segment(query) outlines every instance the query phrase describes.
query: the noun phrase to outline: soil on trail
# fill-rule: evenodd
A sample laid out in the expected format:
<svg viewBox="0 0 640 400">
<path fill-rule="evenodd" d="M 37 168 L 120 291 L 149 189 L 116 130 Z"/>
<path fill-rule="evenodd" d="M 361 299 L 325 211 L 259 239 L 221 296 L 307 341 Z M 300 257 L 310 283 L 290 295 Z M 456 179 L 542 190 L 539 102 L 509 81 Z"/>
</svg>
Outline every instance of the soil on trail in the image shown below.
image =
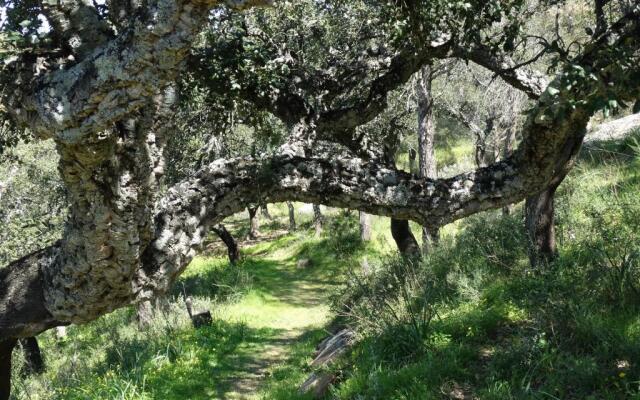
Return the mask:
<svg viewBox="0 0 640 400">
<path fill-rule="evenodd" d="M 309 330 L 325 326 L 329 317 L 328 297 L 329 288 L 336 283 L 333 276 L 323 266 L 311 264 L 309 268 L 299 269 L 296 262 L 302 257 L 296 249 L 300 243 L 293 242 L 282 249 L 274 251 L 257 251 L 244 266 L 251 275 L 251 289 L 240 301 L 226 306 L 218 312 L 218 317 L 232 323 L 245 323 L 248 332 L 234 353 L 229 355 L 227 367 L 223 375 L 218 377 L 217 394 L 220 399 L 252 399 L 256 397 L 264 380 L 274 367 L 287 361 L 289 350 L 299 337 Z"/>
</svg>

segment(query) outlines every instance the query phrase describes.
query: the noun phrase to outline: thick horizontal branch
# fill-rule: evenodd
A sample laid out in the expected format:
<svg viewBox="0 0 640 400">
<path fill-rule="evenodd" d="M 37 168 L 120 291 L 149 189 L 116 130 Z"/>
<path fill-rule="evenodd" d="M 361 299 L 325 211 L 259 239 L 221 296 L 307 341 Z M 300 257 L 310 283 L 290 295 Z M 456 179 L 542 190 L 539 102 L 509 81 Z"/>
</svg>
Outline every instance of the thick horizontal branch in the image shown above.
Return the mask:
<svg viewBox="0 0 640 400">
<path fill-rule="evenodd" d="M 69 165 L 62 163 L 61 169 L 75 203 L 70 224 L 60 245 L 46 249 L 0 271 L 0 339 L 31 336 L 57 323 L 87 322 L 119 307 L 166 292 L 198 251 L 210 227 L 249 204 L 294 200 L 360 209 L 369 213 L 414 220 L 425 225 L 438 226 L 484 210 L 501 207 L 541 191 L 557 177 L 566 174 L 571 167 L 585 135 L 587 123 L 597 108 L 588 102 L 570 103 L 567 99 L 589 99 L 595 96 L 615 95 L 625 99 L 638 97 L 640 81 L 637 68 L 622 70 L 623 74 L 610 75 L 608 71 L 619 63 L 610 56 L 610 42 L 597 40 L 579 61 L 593 70 L 595 78 L 567 88 L 562 81 L 571 70 L 569 65 L 549 86 L 557 88 L 543 93 L 524 127 L 522 144 L 514 154 L 502 162 L 448 179 L 432 180 L 419 178 L 372 160 L 315 152 L 316 156 L 277 154 L 270 157 L 220 160 L 200 170 L 192 178 L 177 185 L 154 207 L 152 201 L 154 166 L 152 133 L 144 134 L 144 130 L 129 143 L 125 139 L 129 129 L 120 129 L 122 140 L 115 141 L 113 135 L 92 147 L 86 143 L 76 146 L 58 142 Z M 617 30 L 624 43 L 612 42 L 636 55 L 639 45 L 637 20 L 629 20 Z"/>
<path fill-rule="evenodd" d="M 519 201 L 543 189 L 558 173 L 569 169 L 580 147 L 589 116 L 579 112 L 561 122 L 552 130 L 536 125 L 530 128 L 536 133 L 511 157 L 502 162 L 448 179 L 433 180 L 418 177 L 385 165 L 379 162 L 352 157 L 293 157 L 289 155 L 277 155 L 264 159 L 244 158 L 217 161 L 202 169 L 191 179 L 174 186 L 161 201 L 156 219 L 156 239 L 145 251 L 143 267 L 135 286 L 141 288 L 141 297 L 152 297 L 166 291 L 197 253 L 210 226 L 254 203 L 267 202 L 298 201 L 361 210 L 368 213 L 415 221 L 427 226 L 439 226 L 481 211 L 497 208 Z"/>
</svg>

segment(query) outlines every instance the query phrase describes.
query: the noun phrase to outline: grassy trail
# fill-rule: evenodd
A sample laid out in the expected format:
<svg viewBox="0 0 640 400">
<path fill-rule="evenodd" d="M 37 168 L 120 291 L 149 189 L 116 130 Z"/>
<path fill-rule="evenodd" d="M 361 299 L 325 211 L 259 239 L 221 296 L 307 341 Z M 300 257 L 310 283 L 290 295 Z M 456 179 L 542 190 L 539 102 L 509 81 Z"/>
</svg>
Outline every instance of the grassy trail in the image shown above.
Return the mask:
<svg viewBox="0 0 640 400">
<path fill-rule="evenodd" d="M 118 310 L 89 324 L 69 327 L 65 340 L 57 340 L 52 333 L 39 337 L 48 368 L 43 375 L 14 380 L 14 399 L 19 400 L 99 400 L 178 400 L 249 399 L 290 400 L 299 398 L 296 389 L 309 375 L 308 364 L 315 346 L 327 335 L 325 328 L 330 317 L 329 299 L 333 289 L 344 281 L 345 271 L 357 264 L 362 252 L 356 230 L 353 235 L 313 237 L 310 221 L 303 221 L 294 235 L 284 231 L 282 222 L 265 226 L 259 242 L 242 242 L 243 261 L 236 266 L 229 266 L 225 249 L 217 239 L 208 244 L 203 256 L 195 258 L 165 300 L 157 305 L 152 325 L 143 330 L 139 330 L 134 307 Z M 210 310 L 214 317 L 213 325 L 194 329 L 189 321 L 183 300 L 183 291 L 192 297 L 195 312 Z M 236 238 L 244 237 L 242 227 L 234 229 L 233 220 L 228 225 Z M 298 260 L 311 260 L 307 268 L 297 268 Z M 15 365 L 22 365 L 18 357 Z"/>
<path fill-rule="evenodd" d="M 311 265 L 303 269 L 298 268 L 297 261 L 307 256 L 301 242 L 291 237 L 282 237 L 275 242 L 260 244 L 251 248 L 243 265 L 251 279 L 250 289 L 236 302 L 226 305 L 217 312 L 217 317 L 231 324 L 244 324 L 250 332 L 260 332 L 256 335 L 246 335 L 241 343 L 229 357 L 217 394 L 222 399 L 248 399 L 255 398 L 265 378 L 270 375 L 273 369 L 287 361 L 292 346 L 307 332 L 320 329 L 329 321 L 328 297 L 329 289 L 337 283 L 330 270 L 311 259 Z"/>
</svg>

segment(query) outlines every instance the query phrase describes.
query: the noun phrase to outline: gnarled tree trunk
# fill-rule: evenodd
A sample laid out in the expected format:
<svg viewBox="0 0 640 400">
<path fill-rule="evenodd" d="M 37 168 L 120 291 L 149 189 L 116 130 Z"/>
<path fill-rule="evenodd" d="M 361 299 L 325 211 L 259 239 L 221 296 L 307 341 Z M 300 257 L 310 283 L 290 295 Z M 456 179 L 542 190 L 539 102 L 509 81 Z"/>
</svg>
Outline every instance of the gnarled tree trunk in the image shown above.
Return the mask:
<svg viewBox="0 0 640 400">
<path fill-rule="evenodd" d="M 566 92 L 562 73 L 552 82 L 556 95 L 548 90 L 531 112 L 523 134 L 522 145 L 509 159 L 447 179 L 421 179 L 373 160 L 333 154 L 330 158 L 315 151 L 279 153 L 263 158 L 246 157 L 212 162 L 169 190 L 158 200 L 157 180 L 162 173 L 162 138 L 149 126 L 165 83 L 176 79 L 189 46 L 216 2 L 160 1 L 160 12 L 141 13 L 124 33 L 70 68 L 57 68 L 38 77 L 15 82 L 30 82 L 35 90 L 26 94 L 24 86 L 2 92 L 3 109 L 10 109 L 17 122 L 44 138 L 55 138 L 61 157 L 60 170 L 69 193 L 70 213 L 62 241 L 0 269 L 0 356 L 3 395 L 8 392 L 8 357 L 17 337 L 29 337 L 55 326 L 70 323 L 86 323 L 120 307 L 165 293 L 201 248 L 209 226 L 259 201 L 299 201 L 355 209 L 390 217 L 439 226 L 482 211 L 499 208 L 546 189 L 553 177 L 571 169 L 593 108 L 578 101 L 572 108 L 563 108 L 567 96 L 578 99 L 612 94 L 626 101 L 637 95 L 637 75 L 623 81 L 627 86 L 601 85 L 617 77 L 598 73 L 616 61 L 609 56 L 608 35 L 590 43 L 578 60 L 587 66 L 599 66 L 593 71 L 601 81 L 579 85 Z M 327 111 L 316 118 L 309 138 L 323 138 L 350 145 L 355 139 L 347 133 L 378 115 L 386 93 L 393 89 L 431 56 L 410 48 L 393 58 L 389 71 L 376 80 L 366 100 L 345 109 Z M 491 67 L 512 84 L 527 88 L 535 99 L 544 90 L 537 78 L 534 83 L 503 59 L 491 61 L 491 54 L 473 47 L 465 53 L 477 53 L 479 63 Z M 630 31 L 621 43 L 637 52 L 637 20 L 629 19 L 616 25 L 616 30 Z M 290 98 L 279 98 L 275 107 L 296 114 L 285 106 Z M 400 225 L 391 230 L 405 244 Z M 259 3 L 253 0 L 228 2 L 243 5 Z M 447 43 L 436 54 L 451 54 Z M 295 115 L 288 120 L 301 120 Z"/>
</svg>

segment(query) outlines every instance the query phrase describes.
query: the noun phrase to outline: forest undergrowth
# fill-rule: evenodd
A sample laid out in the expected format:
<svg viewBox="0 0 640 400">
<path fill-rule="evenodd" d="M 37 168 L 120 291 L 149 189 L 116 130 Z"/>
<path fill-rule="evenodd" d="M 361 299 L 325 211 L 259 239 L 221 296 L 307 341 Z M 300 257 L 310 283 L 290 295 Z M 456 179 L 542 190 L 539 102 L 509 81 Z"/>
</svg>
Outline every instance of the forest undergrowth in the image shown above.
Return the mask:
<svg viewBox="0 0 640 400">
<path fill-rule="evenodd" d="M 298 213 L 299 230 L 286 232 L 286 206 L 272 205 L 273 221 L 262 221 L 262 240 L 243 245 L 243 259 L 237 266 L 230 266 L 221 247 L 214 244 L 188 268 L 171 294 L 155 308 L 154 322 L 146 331 L 138 330 L 134 308 L 122 309 L 87 325 L 70 327 L 66 338 L 59 340 L 50 332 L 39 336 L 47 367 L 43 375 L 14 379 L 14 399 L 189 399 L 242 398 L 285 399 L 308 398 L 296 389 L 312 371 L 308 365 L 315 347 L 335 326 L 349 326 L 357 332 L 357 341 L 345 357 L 328 368 L 337 378 L 327 398 L 349 399 L 640 399 L 640 180 L 640 148 L 636 135 L 620 143 L 594 144 L 585 149 L 578 164 L 561 188 L 556 200 L 556 230 L 560 256 L 553 262 L 533 270 L 529 265 L 521 206 L 507 216 L 498 211 L 480 214 L 443 228 L 438 248 L 420 261 L 396 257 L 386 218 L 374 217 L 372 242 L 360 241 L 357 212 L 328 211 L 322 236 L 315 237 L 310 214 Z M 195 330 L 191 325 L 182 301 L 182 291 L 193 297 L 195 310 L 212 310 L 213 325 Z M 247 231 L 246 216 L 238 215 L 226 223 L 236 238 L 243 238 Z M 15 351 L 14 376 L 22 375 L 21 352 Z M 370 267 L 364 272 L 360 264 L 365 257 Z M 299 260 L 309 260 L 302 269 Z"/>
</svg>

